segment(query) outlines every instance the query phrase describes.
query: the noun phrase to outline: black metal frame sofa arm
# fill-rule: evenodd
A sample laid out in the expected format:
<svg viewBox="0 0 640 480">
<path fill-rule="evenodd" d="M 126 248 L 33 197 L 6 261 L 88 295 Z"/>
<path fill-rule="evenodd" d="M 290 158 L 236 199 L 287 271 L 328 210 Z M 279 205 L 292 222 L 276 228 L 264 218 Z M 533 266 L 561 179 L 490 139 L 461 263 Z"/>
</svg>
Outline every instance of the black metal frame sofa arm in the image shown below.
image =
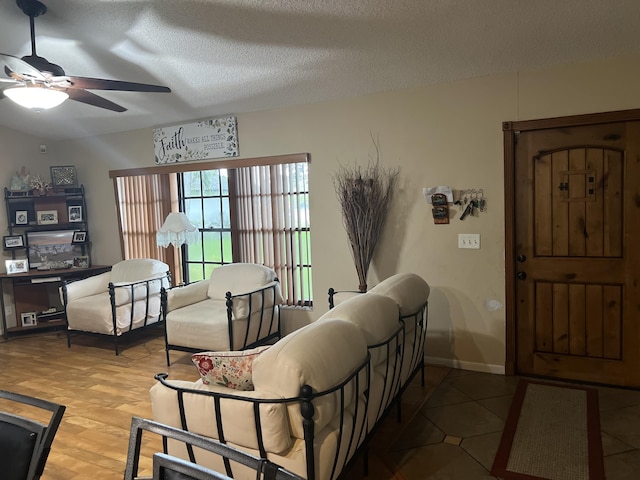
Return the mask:
<svg viewBox="0 0 640 480">
<path fill-rule="evenodd" d="M 70 349 L 72 334 L 85 334 L 111 337 L 114 342 L 115 354 L 119 355 L 119 339 L 124 335 L 152 326 L 159 326 L 163 320 L 161 300 L 161 290 L 171 284 L 171 275 L 166 264 L 154 259 L 128 259 L 120 262 L 113 266 L 112 271 L 79 280 L 65 281 L 60 288 L 61 299 L 65 309 L 67 344 Z"/>
<path fill-rule="evenodd" d="M 165 337 L 167 365 L 170 365 L 169 350 L 175 350 L 189 352 L 242 350 L 269 343 L 280 338 L 280 307 L 284 302 L 280 289 L 280 283 L 273 269 L 260 264 L 248 263 L 233 263 L 223 265 L 213 269 L 208 279 L 201 280 L 161 291 L 162 307 L 165 324 Z"/>
<path fill-rule="evenodd" d="M 424 386 L 424 363 L 428 286 L 420 277 L 408 273 L 384 282 L 377 292 L 350 295 L 315 321 L 285 336 L 253 358 L 252 369 L 253 391 L 231 390 L 226 379 L 218 385 L 210 384 L 219 381 L 214 377 L 203 376 L 196 382 L 170 380 L 161 375 L 151 390 L 152 406 L 155 420 L 206 435 L 270 460 L 297 474 L 315 480 L 336 480 L 359 449 L 363 450 L 364 471 L 367 472 L 367 444 L 385 416 L 396 403 L 400 420 L 402 394 L 413 377 L 422 369 Z M 359 379 L 355 385 L 349 378 Z"/>
<path fill-rule="evenodd" d="M 336 309 L 349 308 L 348 304 L 353 301 L 360 302 L 357 298 L 369 295 L 375 295 L 387 297 L 394 301 L 397 307 L 395 314 L 400 322 L 404 327 L 404 338 L 402 344 L 404 350 L 401 371 L 400 396 L 417 373 L 421 371 L 421 383 L 424 387 L 425 364 L 424 360 L 428 319 L 428 300 L 430 292 L 430 288 L 427 282 L 419 276 L 413 273 L 399 273 L 385 279 L 365 293 L 351 290 L 340 291 L 329 287 L 328 294 L 329 312 L 325 315 L 338 315 L 338 313 L 330 313 Z M 401 415 L 401 402 L 398 402 L 398 420 Z M 363 327 L 367 324 L 363 322 Z"/>
<path fill-rule="evenodd" d="M 274 452 L 265 436 L 270 434 L 270 429 L 264 425 L 275 408 L 279 410 L 299 409 L 301 429 L 303 433 L 304 453 L 306 464 L 306 472 L 294 472 L 309 480 L 324 479 L 336 479 L 340 473 L 360 448 L 366 447 L 365 440 L 367 436 L 367 417 L 370 376 L 368 357 L 361 365 L 340 383 L 328 389 L 319 392 L 309 385 L 302 385 L 299 396 L 284 398 L 253 398 L 246 396 L 189 388 L 169 381 L 167 372 L 155 375 L 155 379 L 163 386 L 175 392 L 180 424 L 175 426 L 186 431 L 193 431 L 238 449 L 246 450 L 258 457 L 286 467 L 286 459 L 290 450 Z M 335 452 L 328 471 L 324 465 L 319 476 L 316 464 L 320 456 L 319 448 L 324 440 L 316 438 L 316 423 L 314 419 L 317 414 L 316 404 L 324 398 L 331 400 L 327 403 L 335 403 L 337 427 L 332 430 L 332 435 L 322 435 L 325 439 L 329 436 L 331 442 L 335 442 Z M 244 419 L 245 432 L 250 431 L 256 437 L 242 445 L 237 437 L 237 419 L 225 413 L 231 402 L 240 402 L 247 406 L 241 410 L 253 412 Z M 191 418 L 189 405 L 197 405 L 210 408 L 209 414 L 215 418 L 215 431 L 202 432 L 202 425 Z M 347 404 L 354 391 L 359 393 L 360 401 L 354 402 L 352 407 Z M 193 462 L 198 460 L 191 451 L 187 453 Z M 196 396 L 206 399 L 201 402 L 188 397 Z M 233 473 L 225 466 L 228 475 L 236 478 Z M 288 422 L 295 422 L 295 419 L 289 418 Z M 225 423 L 229 423 L 229 429 L 225 428 Z M 218 464 L 213 468 L 221 468 Z"/>
<path fill-rule="evenodd" d="M 150 392 L 154 420 L 216 439 L 253 455 L 267 459 L 298 475 L 314 480 L 335 480 L 357 451 L 365 445 L 368 434 L 370 387 L 371 378 L 370 353 L 359 329 L 353 324 L 337 319 L 328 319 L 322 322 L 314 322 L 284 337 L 258 354 L 251 362 L 253 390 L 238 390 L 204 377 L 197 381 L 169 380 L 165 374 L 160 374 Z M 186 458 L 185 450 L 169 453 Z"/>
<path fill-rule="evenodd" d="M 281 337 L 279 304 L 275 303 L 279 296 L 279 282 L 277 278 L 263 287 L 248 292 L 235 294 L 230 291 L 226 292 L 224 301 L 218 300 L 219 306 L 203 313 L 210 316 L 211 322 L 217 321 L 219 323 L 224 320 L 224 325 L 218 325 L 218 334 L 208 338 L 199 338 L 206 330 L 207 326 L 199 334 L 198 330 L 208 321 L 204 316 L 194 317 L 182 316 L 178 318 L 177 314 L 167 317 L 170 310 L 169 296 L 177 290 L 189 287 L 189 284 L 161 290 L 161 296 L 163 319 L 165 326 L 165 343 L 167 366 L 170 366 L 170 350 L 174 350 L 193 353 L 208 350 L 243 350 L 271 343 Z M 192 328 L 194 332 L 186 342 L 181 342 L 180 337 L 172 334 L 178 326 L 172 322 L 180 322 L 179 328 L 183 331 Z M 222 302 L 224 302 L 224 319 L 220 317 Z M 226 332 L 226 337 L 221 339 L 222 331 Z M 208 327 L 217 328 L 210 324 Z"/>
</svg>

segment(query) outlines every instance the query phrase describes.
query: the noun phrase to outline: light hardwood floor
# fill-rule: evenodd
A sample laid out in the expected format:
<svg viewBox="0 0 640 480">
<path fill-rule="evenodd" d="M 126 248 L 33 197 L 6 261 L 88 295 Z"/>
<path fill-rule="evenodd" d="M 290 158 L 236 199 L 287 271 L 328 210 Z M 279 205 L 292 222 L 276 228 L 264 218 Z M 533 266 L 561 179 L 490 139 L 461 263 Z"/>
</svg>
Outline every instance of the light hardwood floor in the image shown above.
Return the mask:
<svg viewBox="0 0 640 480">
<path fill-rule="evenodd" d="M 42 480 L 111 480 L 123 478 L 132 416 L 152 418 L 148 389 L 155 383 L 154 374 L 167 371 L 173 379 L 197 380 L 198 374 L 187 354 L 172 352 L 172 366 L 166 367 L 162 330 L 155 330 L 123 342 L 120 356 L 115 356 L 111 339 L 86 336 L 73 337 L 71 349 L 67 348 L 65 332 L 41 332 L 33 335 L 12 337 L 8 341 L 0 342 L 0 388 L 46 399 L 65 405 L 67 409 L 53 444 L 52 449 Z M 381 426 L 371 445 L 369 479 L 386 478 L 399 478 L 390 466 L 389 447 L 446 375 L 450 369 L 428 366 L 426 386 L 422 387 L 418 376 L 411 384 L 403 400 L 403 422 L 399 425 L 394 411 Z M 356 479 L 365 478 L 362 471 L 362 462 L 358 460 L 345 474 L 343 478 Z M 146 450 L 160 446 L 151 442 Z"/>
<path fill-rule="evenodd" d="M 110 339 L 85 336 L 73 337 L 71 349 L 66 346 L 66 337 L 63 332 L 49 332 L 11 338 L 0 345 L 0 388 L 43 398 L 65 405 L 66 411 L 52 447 L 42 480 L 97 480 L 122 478 L 126 461 L 130 424 L 133 415 L 151 419 L 151 409 L 148 391 L 154 383 L 154 374 L 168 371 L 171 377 L 194 380 L 198 378 L 197 372 L 185 356 L 174 354 L 178 361 L 168 368 L 165 362 L 163 337 L 160 328 L 152 332 L 146 333 L 130 342 L 125 342 L 120 355 L 116 356 Z"/>
</svg>

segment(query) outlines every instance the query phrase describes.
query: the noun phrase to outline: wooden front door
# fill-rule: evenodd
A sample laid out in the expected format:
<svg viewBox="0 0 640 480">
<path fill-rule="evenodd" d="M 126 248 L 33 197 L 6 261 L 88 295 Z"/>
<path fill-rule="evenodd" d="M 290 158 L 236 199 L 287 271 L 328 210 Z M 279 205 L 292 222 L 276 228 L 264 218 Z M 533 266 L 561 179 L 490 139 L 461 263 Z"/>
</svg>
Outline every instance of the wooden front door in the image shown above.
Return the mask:
<svg viewBox="0 0 640 480">
<path fill-rule="evenodd" d="M 514 200 L 512 264 L 515 320 L 512 325 L 515 342 L 516 373 L 617 385 L 640 386 L 640 157 L 640 121 L 623 121 L 610 123 L 536 129 L 514 132 Z"/>
</svg>

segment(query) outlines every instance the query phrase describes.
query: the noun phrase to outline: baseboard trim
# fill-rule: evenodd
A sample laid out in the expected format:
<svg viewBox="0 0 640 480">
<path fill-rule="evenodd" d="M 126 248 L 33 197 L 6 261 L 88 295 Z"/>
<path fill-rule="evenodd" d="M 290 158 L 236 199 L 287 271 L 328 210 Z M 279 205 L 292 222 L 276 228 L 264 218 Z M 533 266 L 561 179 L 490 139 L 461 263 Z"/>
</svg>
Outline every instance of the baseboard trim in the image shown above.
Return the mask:
<svg viewBox="0 0 640 480">
<path fill-rule="evenodd" d="M 425 356 L 425 362 L 428 364 L 443 366 L 459 369 L 495 374 L 505 375 L 505 365 L 482 364 L 484 363 L 471 362 L 455 359 Z"/>
</svg>

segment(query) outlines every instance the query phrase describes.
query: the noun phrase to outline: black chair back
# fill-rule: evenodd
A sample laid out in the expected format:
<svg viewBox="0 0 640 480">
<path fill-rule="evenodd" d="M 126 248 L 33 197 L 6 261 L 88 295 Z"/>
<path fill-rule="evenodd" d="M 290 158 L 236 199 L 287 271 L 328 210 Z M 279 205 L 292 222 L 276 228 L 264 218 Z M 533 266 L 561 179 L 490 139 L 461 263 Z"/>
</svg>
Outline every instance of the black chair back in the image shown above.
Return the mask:
<svg viewBox="0 0 640 480">
<path fill-rule="evenodd" d="M 6 480 L 36 480 L 40 478 L 43 472 L 53 440 L 65 410 L 65 406 L 44 400 L 12 392 L 0 390 L 0 399 L 7 399 L 7 408 L 12 403 L 26 405 L 50 412 L 50 418 L 46 424 L 11 412 L 0 412 L 0 463 L 1 479 Z"/>
</svg>

